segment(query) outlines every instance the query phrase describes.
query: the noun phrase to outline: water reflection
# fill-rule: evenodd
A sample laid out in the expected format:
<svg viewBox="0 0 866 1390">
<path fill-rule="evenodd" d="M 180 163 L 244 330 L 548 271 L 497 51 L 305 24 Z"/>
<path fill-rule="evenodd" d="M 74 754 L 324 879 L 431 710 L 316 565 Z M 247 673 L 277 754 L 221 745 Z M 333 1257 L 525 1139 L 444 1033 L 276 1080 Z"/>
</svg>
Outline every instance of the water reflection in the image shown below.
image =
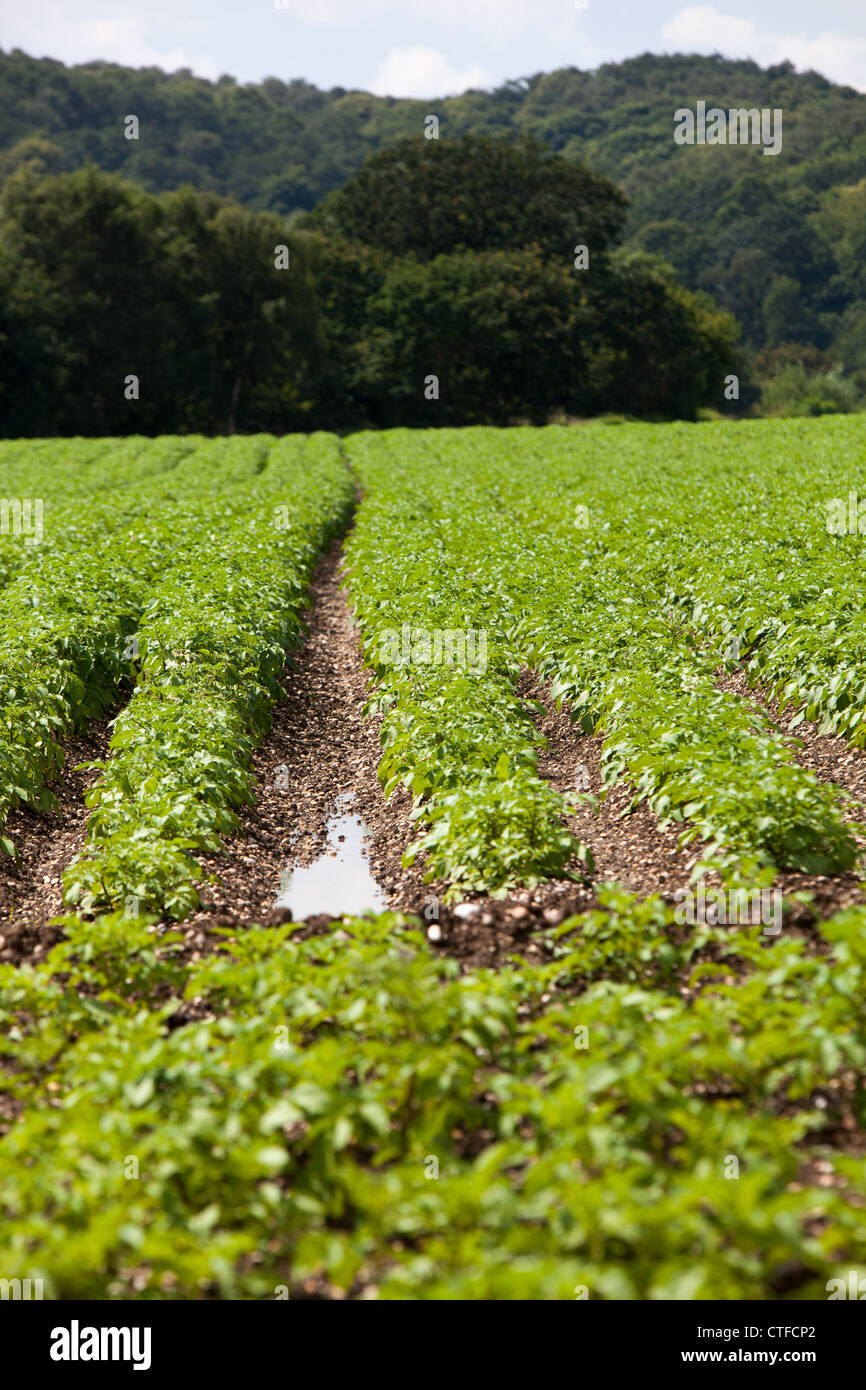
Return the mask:
<svg viewBox="0 0 866 1390">
<path fill-rule="evenodd" d="M 347 792 L 336 797 L 335 812 L 328 820 L 326 845 L 318 860 L 307 866 L 298 866 L 283 872 L 276 906 L 290 908 L 294 922 L 318 914 L 341 916 L 384 911 L 388 907 L 386 896 L 371 874 L 367 846 L 369 832 L 361 817 L 351 811 L 355 794 Z"/>
</svg>

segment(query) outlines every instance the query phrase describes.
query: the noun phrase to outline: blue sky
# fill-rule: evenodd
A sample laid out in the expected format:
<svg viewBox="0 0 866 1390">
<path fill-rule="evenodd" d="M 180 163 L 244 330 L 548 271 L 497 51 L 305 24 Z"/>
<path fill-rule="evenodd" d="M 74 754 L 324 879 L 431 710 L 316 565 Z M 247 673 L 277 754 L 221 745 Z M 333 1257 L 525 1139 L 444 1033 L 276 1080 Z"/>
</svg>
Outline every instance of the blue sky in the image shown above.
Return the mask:
<svg viewBox="0 0 866 1390">
<path fill-rule="evenodd" d="M 802 70 L 811 68 L 866 92 L 866 0 L 716 0 L 712 3 L 684 3 L 680 0 L 246 0 L 109 0 L 0 0 L 0 47 L 75 63 L 101 58 L 133 66 L 157 65 L 169 71 L 184 66 L 213 79 L 226 71 L 242 81 L 302 77 L 323 87 L 342 86 L 401 96 L 441 96 L 567 65 L 588 68 L 645 52 L 720 52 L 730 57 L 751 57 L 765 65 L 787 58 Z"/>
</svg>

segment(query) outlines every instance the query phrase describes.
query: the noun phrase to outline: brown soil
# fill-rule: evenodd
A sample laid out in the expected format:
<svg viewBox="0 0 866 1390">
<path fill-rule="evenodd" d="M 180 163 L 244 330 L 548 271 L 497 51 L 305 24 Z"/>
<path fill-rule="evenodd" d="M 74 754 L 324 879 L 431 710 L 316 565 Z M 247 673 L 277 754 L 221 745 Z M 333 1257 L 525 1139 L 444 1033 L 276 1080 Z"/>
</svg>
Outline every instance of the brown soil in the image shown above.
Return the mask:
<svg viewBox="0 0 866 1390">
<path fill-rule="evenodd" d="M 566 817 L 566 825 L 577 838 L 591 847 L 595 862 L 594 878 L 597 884 L 617 882 L 638 895 L 669 894 L 677 887 L 687 885 L 692 866 L 702 857 L 703 847 L 699 842 L 683 851 L 676 846 L 682 827 L 660 827 L 655 815 L 644 802 L 628 812 L 635 791 L 623 781 L 612 789 L 604 788 L 599 770 L 603 737 L 582 734 L 564 709 L 558 712 L 553 701 L 531 672 L 523 672 L 520 690 L 526 698 L 539 701 L 545 709 L 538 725 L 548 744 L 539 754 L 538 773 L 573 804 L 581 796 L 589 799 L 577 801 L 577 814 Z"/>
<path fill-rule="evenodd" d="M 597 904 L 596 887 L 614 881 L 642 898 L 656 893 L 670 902 L 675 889 L 687 887 L 693 865 L 701 859 L 705 848 L 699 841 L 685 850 L 677 848 L 680 826 L 661 827 L 645 802 L 628 812 L 635 791 L 626 782 L 606 791 L 600 777 L 601 736 L 584 735 L 555 704 L 532 672 L 524 671 L 519 688 L 524 699 L 539 701 L 544 708 L 537 724 L 548 743 L 539 753 L 538 772 L 573 805 L 576 792 L 584 794 L 575 814 L 563 819 L 574 835 L 592 849 L 595 862 L 593 886 L 552 882 L 503 902 L 474 897 L 470 906 L 440 913 L 441 936 L 436 947 L 458 958 L 466 969 L 502 965 L 514 954 L 542 959 L 552 948 L 535 934 Z M 866 900 L 858 872 L 827 876 L 783 873 L 775 881 L 784 898 L 784 932 L 805 938 L 811 951 L 827 949 L 815 925 L 843 908 Z M 820 736 L 815 725 L 803 722 L 790 740 L 794 759 L 824 780 L 837 782 L 856 797 L 848 818 L 866 820 L 866 752 L 854 749 L 844 740 Z M 779 719 L 776 704 L 749 690 L 741 674 L 718 683 Z M 811 895 L 811 903 L 802 903 L 792 897 L 795 892 Z M 784 732 L 795 711 L 789 711 L 779 726 Z M 719 881 L 715 875 L 706 875 L 707 887 Z"/>
<path fill-rule="evenodd" d="M 538 773 L 575 806 L 576 814 L 563 816 L 563 824 L 584 844 L 590 847 L 596 864 L 589 881 L 552 881 L 531 890 L 520 890 L 504 901 L 470 894 L 465 905 L 440 911 L 438 949 L 459 959 L 464 969 L 500 966 L 516 955 L 538 963 L 553 952 L 551 944 L 540 935 L 571 915 L 592 909 L 598 902 L 596 886 L 617 883 L 641 896 L 672 894 L 675 887 L 686 886 L 697 849 L 677 850 L 677 829 L 661 829 L 654 814 L 643 804 L 630 814 L 626 813 L 633 794 L 624 784 L 605 795 L 599 772 L 602 738 L 580 733 L 565 710 L 559 711 L 532 671 L 523 671 L 517 688 L 524 701 L 538 701 L 544 709 L 535 721 L 547 744 L 539 750 Z M 576 860 L 570 867 L 579 876 L 580 867 Z"/>
<path fill-rule="evenodd" d="M 185 925 L 192 934 L 216 922 L 280 920 L 280 909 L 274 910 L 282 873 L 291 864 L 307 864 L 319 857 L 338 793 L 354 792 L 353 814 L 361 816 L 369 831 L 367 846 L 372 872 L 394 910 L 424 910 L 425 899 L 437 894 L 437 885 L 424 885 L 421 861 L 409 870 L 401 868 L 401 857 L 418 832 L 410 821 L 411 795 L 400 787 L 385 803 L 378 777 L 381 716 L 363 717 L 369 677 L 360 658 L 357 633 L 340 586 L 340 548 L 338 543 L 320 560 L 312 581 L 312 605 L 305 615 L 310 632 L 296 659 L 296 670 L 285 670 L 285 700 L 277 704 L 272 730 L 253 756 L 257 804 L 242 813 L 240 828 L 221 854 L 201 859 L 207 870 L 217 880 L 202 885 L 202 909 Z"/>
<path fill-rule="evenodd" d="M 354 791 L 354 807 L 371 831 L 368 846 L 372 872 L 386 893 L 391 908 L 417 915 L 436 949 L 459 959 L 464 969 L 502 966 L 514 955 L 540 960 L 552 949 L 539 933 L 598 903 L 595 890 L 574 861 L 574 879 L 550 882 L 501 900 L 474 893 L 454 909 L 443 904 L 444 883 L 423 884 L 423 861 L 406 871 L 400 857 L 416 835 L 409 818 L 412 798 L 401 788 L 385 803 L 377 773 L 380 755 L 379 718 L 362 716 L 369 683 L 340 583 L 338 546 L 319 563 L 313 582 L 308 637 L 285 681 L 286 701 L 278 706 L 272 731 L 254 757 L 258 803 L 242 816 L 241 828 L 222 854 L 203 861 L 219 882 L 204 886 L 202 909 L 183 926 L 192 959 L 213 949 L 208 929 L 256 921 L 271 925 L 286 918 L 275 905 L 281 874 L 290 862 L 308 863 L 320 854 L 337 793 Z M 696 852 L 676 849 L 677 829 L 660 830 L 654 815 L 644 805 L 628 816 L 629 790 L 620 786 L 597 807 L 585 802 L 564 823 L 594 850 L 596 882 L 617 882 L 642 895 L 671 893 L 676 886 L 686 885 Z M 549 744 L 539 755 L 539 773 L 566 795 L 574 790 L 576 765 L 587 764 L 591 790 L 601 790 L 598 769 L 601 740 L 576 733 L 565 711 L 558 713 L 531 673 L 523 672 L 519 693 L 527 700 L 541 700 L 545 709 L 541 729 Z M 303 934 L 331 929 L 332 917 L 308 918 Z"/>
<path fill-rule="evenodd" d="M 62 930 L 47 923 L 62 911 L 62 871 L 83 846 L 88 813 L 83 796 L 96 780 L 97 772 L 75 771 L 76 765 L 106 758 L 110 733 L 108 716 L 80 736 L 70 739 L 64 746 L 65 758 L 61 776 L 51 787 L 58 803 L 56 810 L 43 815 L 25 807 L 10 812 L 3 831 L 18 849 L 18 863 L 4 857 L 0 862 L 0 962 L 11 962 L 27 957 L 39 958 L 62 937 Z"/>
<path fill-rule="evenodd" d="M 855 748 L 843 738 L 818 734 L 818 725 L 805 719 L 792 731 L 789 726 L 797 713 L 796 706 L 787 708 L 780 716 L 778 700 L 765 689 L 748 686 L 744 672 L 738 671 L 729 675 L 721 673 L 716 681 L 719 687 L 738 695 L 762 711 L 784 736 L 796 761 L 824 781 L 833 782 L 847 790 L 855 800 L 849 818 L 866 820 L 866 751 Z"/>
</svg>

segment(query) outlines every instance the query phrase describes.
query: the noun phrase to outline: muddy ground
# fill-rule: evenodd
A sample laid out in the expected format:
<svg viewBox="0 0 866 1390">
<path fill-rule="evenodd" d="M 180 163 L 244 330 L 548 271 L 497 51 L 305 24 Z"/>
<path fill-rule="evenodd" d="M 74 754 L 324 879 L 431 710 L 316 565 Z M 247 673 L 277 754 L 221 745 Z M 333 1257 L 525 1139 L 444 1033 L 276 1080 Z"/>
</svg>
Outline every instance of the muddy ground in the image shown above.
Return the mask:
<svg viewBox="0 0 866 1390">
<path fill-rule="evenodd" d="M 575 880 L 552 882 L 499 901 L 473 894 L 454 910 L 443 905 L 444 883 L 423 883 L 423 860 L 406 870 L 400 860 L 417 833 L 409 818 L 412 798 L 401 788 L 385 803 L 378 777 L 380 716 L 363 717 L 369 690 L 355 629 L 341 587 L 339 542 L 335 544 L 313 575 L 307 637 L 284 678 L 285 699 L 276 706 L 273 728 L 254 756 L 257 803 L 241 813 L 239 831 L 220 854 L 205 857 L 200 909 L 182 926 L 191 959 L 211 948 L 211 928 L 286 919 L 275 905 L 283 872 L 292 864 L 309 864 L 320 856 L 339 793 L 354 792 L 353 810 L 367 823 L 370 866 L 392 909 L 418 914 L 436 948 L 457 957 L 465 968 L 502 964 L 513 952 L 541 959 L 549 948 L 540 933 L 572 913 L 595 906 L 599 884 L 615 882 L 642 896 L 658 893 L 671 900 L 675 888 L 685 887 L 702 847 L 677 848 L 678 827 L 661 827 L 645 803 L 629 813 L 632 793 L 625 784 L 605 793 L 599 774 L 601 739 L 573 728 L 566 712 L 558 712 L 531 672 L 523 672 L 519 689 L 525 700 L 542 702 L 539 726 L 547 742 L 539 754 L 539 773 L 576 806 L 564 822 L 593 852 L 596 869 L 588 882 L 574 863 Z M 0 865 L 0 962 L 40 957 L 62 934 L 49 920 L 61 910 L 61 871 L 83 844 L 86 814 L 83 797 L 96 774 L 73 771 L 76 763 L 105 756 L 109 731 L 106 721 L 69 745 L 56 814 L 44 817 L 22 810 L 10 816 L 7 832 L 20 848 L 21 866 Z M 805 722 L 796 729 L 795 757 L 823 779 L 835 781 L 852 793 L 851 817 L 866 819 L 866 755 L 841 740 L 822 738 Z M 787 874 L 777 882 L 786 898 L 785 928 L 808 933 L 812 922 L 864 897 L 855 873 L 827 878 Z M 737 694 L 761 703 L 739 675 L 724 679 Z M 787 899 L 794 890 L 807 891 L 815 898 L 811 909 Z M 307 931 L 328 930 L 331 917 L 308 918 Z"/>
</svg>

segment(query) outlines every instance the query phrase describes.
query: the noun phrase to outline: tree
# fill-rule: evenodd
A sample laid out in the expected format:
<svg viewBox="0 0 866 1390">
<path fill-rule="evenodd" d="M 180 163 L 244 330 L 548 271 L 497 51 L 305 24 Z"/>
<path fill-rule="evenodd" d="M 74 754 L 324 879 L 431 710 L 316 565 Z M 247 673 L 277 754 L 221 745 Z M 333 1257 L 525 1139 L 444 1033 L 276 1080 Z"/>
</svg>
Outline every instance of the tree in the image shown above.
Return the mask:
<svg viewBox="0 0 866 1390">
<path fill-rule="evenodd" d="M 801 286 L 793 277 L 784 275 L 774 277 L 763 301 L 763 316 L 766 327 L 767 344 L 772 348 L 786 342 L 795 343 L 814 342 L 820 331 L 820 326 L 816 324 L 815 317 L 804 303 Z"/>
<path fill-rule="evenodd" d="M 5 250 L 0 277 L 0 333 L 16 335 L 19 359 L 28 366 L 30 418 L 17 420 L 24 433 L 109 434 L 275 428 L 294 422 L 298 407 L 291 385 L 309 371 L 317 349 L 316 311 L 305 249 L 274 214 L 256 214 L 213 195 L 186 190 L 157 199 L 119 178 L 91 167 L 43 179 L 24 166 L 6 182 L 0 200 L 0 242 Z M 9 397 L 21 372 L 7 346 L 0 342 L 0 390 Z M 279 246 L 287 247 L 288 269 L 277 269 Z M 138 378 L 137 397 L 127 396 L 128 378 Z"/>
<path fill-rule="evenodd" d="M 397 262 L 370 303 L 365 351 L 370 382 L 378 390 L 381 425 L 505 424 L 521 417 L 540 424 L 572 395 L 579 377 L 581 354 L 577 322 L 578 298 L 569 271 L 544 261 L 535 250 L 484 252 L 445 254 L 425 263 L 410 258 Z M 426 398 L 424 385 L 435 377 L 437 397 Z"/>
<path fill-rule="evenodd" d="M 35 433 L 123 434 L 161 428 L 161 404 L 170 386 L 167 368 L 175 325 L 167 319 L 166 275 L 158 253 L 159 204 L 134 187 L 91 167 L 43 179 L 24 166 L 5 183 L 0 204 L 2 238 L 12 259 L 21 268 L 21 283 L 13 302 L 50 353 L 52 388 L 35 402 Z M 124 379 L 132 373 L 148 386 L 134 406 L 124 398 Z"/>
<path fill-rule="evenodd" d="M 365 165 L 311 214 L 307 224 L 344 238 L 367 244 L 397 256 L 415 255 L 424 261 L 460 250 L 505 251 L 536 245 L 544 255 L 570 266 L 576 244 L 586 244 L 598 258 L 622 237 L 627 199 L 609 180 L 555 154 L 530 136 L 515 140 L 469 135 L 456 139 L 429 140 L 413 137 L 368 158 Z"/>
<path fill-rule="evenodd" d="M 374 248 L 303 231 L 297 237 L 310 262 L 316 306 L 315 315 L 321 352 L 311 362 L 310 376 L 298 388 L 308 399 L 309 416 L 330 429 L 359 428 L 381 417 L 381 386 L 371 379 L 368 367 L 368 307 L 382 288 L 393 259 Z"/>
<path fill-rule="evenodd" d="M 690 292 L 678 285 L 670 268 L 643 254 L 623 250 L 617 254 L 604 274 L 593 278 L 588 287 L 588 305 L 592 312 L 586 347 L 591 411 L 614 411 L 652 418 L 694 418 L 700 405 L 723 406 L 725 377 L 745 372 L 735 348 L 739 332 L 735 319 L 719 310 L 707 296 Z"/>
<path fill-rule="evenodd" d="M 178 227 L 188 247 L 174 257 L 180 301 L 195 304 L 199 326 L 190 336 L 192 348 L 203 341 L 211 354 L 207 374 L 200 382 L 198 396 L 209 396 L 214 427 L 230 433 L 241 427 L 248 429 L 266 428 L 260 410 L 265 400 L 290 403 L 275 383 L 301 371 L 317 346 L 315 303 L 305 249 L 275 214 L 254 213 L 209 194 L 203 197 L 188 191 L 166 200 L 167 228 Z"/>
</svg>

